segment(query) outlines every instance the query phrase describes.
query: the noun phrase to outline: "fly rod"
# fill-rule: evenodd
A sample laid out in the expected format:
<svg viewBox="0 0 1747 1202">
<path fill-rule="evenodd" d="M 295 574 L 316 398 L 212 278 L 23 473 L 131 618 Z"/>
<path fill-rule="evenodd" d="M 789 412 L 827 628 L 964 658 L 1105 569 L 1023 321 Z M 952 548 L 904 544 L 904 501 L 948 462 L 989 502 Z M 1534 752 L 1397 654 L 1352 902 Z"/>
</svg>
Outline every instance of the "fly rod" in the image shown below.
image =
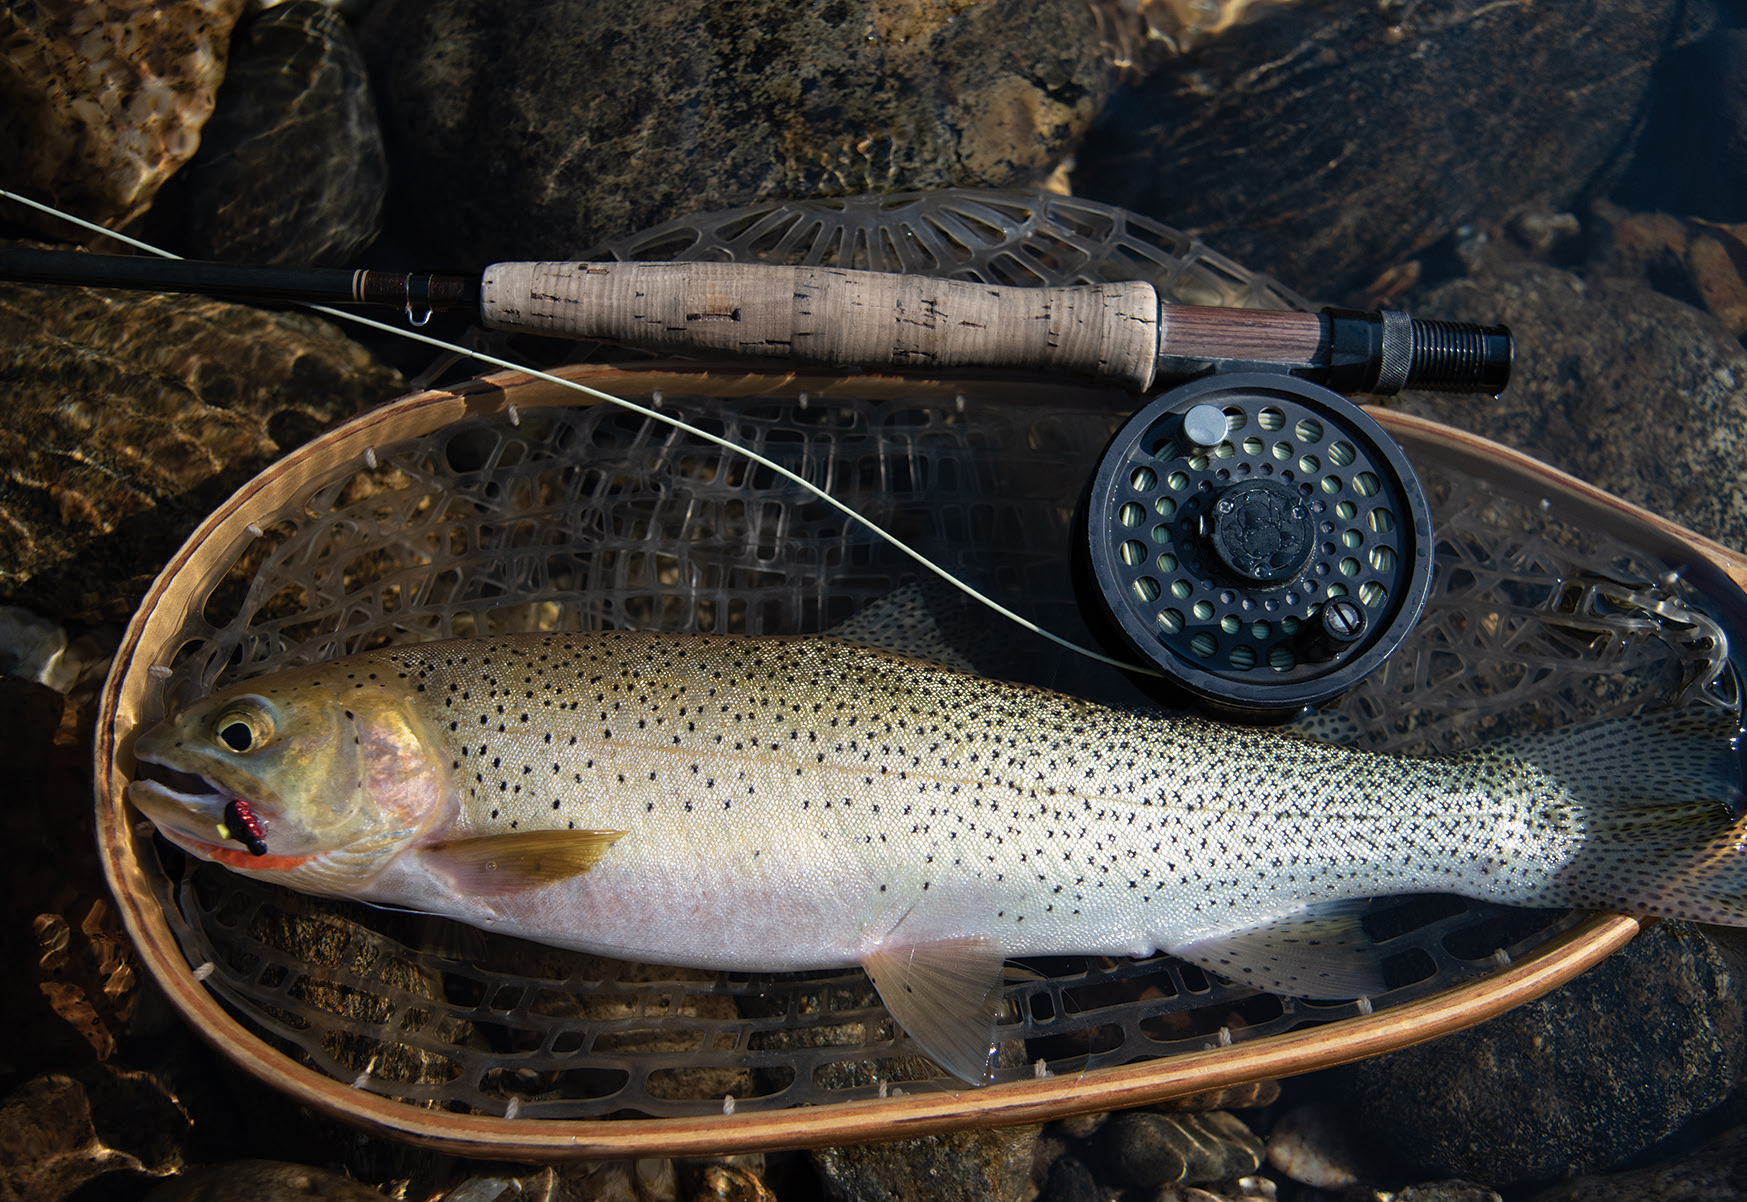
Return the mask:
<svg viewBox="0 0 1747 1202">
<path fill-rule="evenodd" d="M 64 251 L 0 250 L 0 280 L 201 294 L 249 302 L 385 305 L 404 309 L 409 323 L 421 326 L 435 309 L 470 309 L 490 329 L 608 342 L 655 352 L 728 355 L 907 370 L 973 368 L 1074 373 L 1139 391 L 1234 369 L 1280 370 L 1344 393 L 1392 394 L 1408 388 L 1497 394 L 1509 381 L 1513 345 L 1507 327 L 1416 319 L 1399 312 L 1327 308 L 1318 313 L 1162 304 L 1152 286 L 1140 281 L 1061 287 L 1024 287 L 817 266 L 700 262 L 512 262 L 493 264 L 479 274 L 269 268 Z"/>
</svg>

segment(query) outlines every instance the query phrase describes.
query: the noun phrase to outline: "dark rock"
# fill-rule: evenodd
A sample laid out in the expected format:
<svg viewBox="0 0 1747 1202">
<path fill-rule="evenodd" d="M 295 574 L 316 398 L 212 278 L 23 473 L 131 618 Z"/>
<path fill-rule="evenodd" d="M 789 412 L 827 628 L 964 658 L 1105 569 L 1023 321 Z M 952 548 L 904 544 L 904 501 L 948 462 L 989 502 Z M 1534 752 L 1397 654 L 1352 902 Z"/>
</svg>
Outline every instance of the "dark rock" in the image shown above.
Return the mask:
<svg viewBox="0 0 1747 1202">
<path fill-rule="evenodd" d="M 197 1168 L 157 1187 L 146 1196 L 146 1202 L 231 1202 L 236 1199 L 248 1199 L 252 1202 L 371 1202 L 384 1197 L 378 1190 L 341 1174 L 306 1166 L 266 1160 L 246 1160 Z"/>
<path fill-rule="evenodd" d="M 1355 1123 L 1410 1179 L 1455 1177 L 1492 1186 L 1601 1170 L 1649 1146 L 1725 1099 L 1744 1063 L 1742 1005 L 1729 960 L 1698 928 L 1666 921 L 1575 982 L 1485 1024 L 1433 1042 L 1335 1070 L 1331 1082 Z"/>
<path fill-rule="evenodd" d="M 1457 281 L 1434 289 L 1413 308 L 1417 316 L 1506 322 L 1515 334 L 1517 354 L 1511 385 L 1500 398 L 1405 394 L 1401 406 L 1513 446 L 1626 499 L 1733 547 L 1747 546 L 1747 494 L 1740 486 L 1747 457 L 1747 352 L 1716 320 L 1637 281 L 1589 280 L 1571 272 L 1529 265 L 1490 279 Z"/>
<path fill-rule="evenodd" d="M 1223 1111 L 1174 1114 L 1131 1111 L 1114 1114 L 1100 1134 L 1101 1145 L 1108 1159 L 1108 1178 L 1130 1187 L 1145 1188 L 1173 1182 L 1192 1184 L 1242 1177 L 1257 1171 L 1264 1153 L 1264 1142 L 1235 1117 Z"/>
<path fill-rule="evenodd" d="M 1580 1177 L 1535 1194 L 1529 1202 L 1731 1202 L 1747 1198 L 1747 1126 L 1737 1126 L 1686 1154 L 1674 1163 L 1617 1174 Z"/>
<path fill-rule="evenodd" d="M 1103 1202 L 1103 1194 L 1092 1172 L 1079 1160 L 1069 1155 L 1057 1159 L 1050 1167 L 1037 1202 Z"/>
<path fill-rule="evenodd" d="M 404 390 L 403 380 L 326 322 L 296 313 L 273 313 L 213 300 L 65 288 L 0 285 L 0 377 L 8 396 L 7 417 L 0 438 L 0 599 L 60 618 L 125 619 L 174 548 L 212 508 L 273 459 L 329 424 Z"/>
<path fill-rule="evenodd" d="M 651 5 L 641 0 L 571 0 L 535 5 L 510 0 L 390 0 L 365 25 L 400 196 L 443 195 L 443 205 L 411 204 L 407 211 L 452 253 L 477 263 L 494 258 L 563 258 L 602 240 L 680 216 L 770 197 L 824 196 L 958 185 L 1006 186 L 1047 176 L 1088 127 L 1116 79 L 1095 13 L 1081 0 L 806 0 L 752 0 L 728 8 L 701 0 Z"/>
<path fill-rule="evenodd" d="M 1466 1181 L 1454 1180 L 1410 1186 L 1394 1194 L 1395 1202 L 1500 1202 L 1500 1196 L 1492 1190 Z"/>
<path fill-rule="evenodd" d="M 1725 222 L 1747 221 L 1747 29 L 1719 29 L 1701 42 L 1674 50 L 1657 73 L 1656 90 L 1649 120 L 1634 161 L 1614 191 L 1615 198 L 1632 207 L 1664 210 Z"/>
<path fill-rule="evenodd" d="M 6 52 L 0 60 L 0 185 L 44 200 L 115 229 L 147 212 L 165 181 L 193 155 L 224 75 L 229 37 L 245 0 L 166 0 L 162 4 L 99 0 L 89 4 L 47 3 L 7 4 L 0 14 Z M 25 214 L 11 206 L 7 215 L 53 237 L 68 237 L 70 228 L 57 220 Z"/>
<path fill-rule="evenodd" d="M 1190 230 L 1224 252 L 1309 294 L 1338 297 L 1466 224 L 1487 226 L 1526 206 L 1565 211 L 1593 186 L 1630 137 L 1649 91 L 1652 69 L 1683 8 L 1673 0 L 1601 0 L 1586 4 L 1476 4 L 1463 0 L 1351 4 L 1341 0 L 1307 0 L 1236 31 L 1156 72 L 1137 89 L 1114 100 L 1083 146 L 1073 179 L 1076 194 L 1115 203 Z"/>
<path fill-rule="evenodd" d="M 98 1064 L 75 1074 L 56 1073 L 31 1079 L 0 1102 L 0 1197 L 13 1202 L 59 1202 L 95 1178 L 111 1176 L 134 1183 L 176 1172 L 183 1163 L 183 1146 L 190 1134 L 190 1122 L 174 1097 L 151 1074 Z"/>
<path fill-rule="evenodd" d="M 361 50 L 346 23 L 333 9 L 314 0 L 294 0 L 256 15 L 232 46 L 231 59 L 214 113 L 203 134 L 200 151 L 185 171 L 192 257 L 257 264 L 307 266 L 346 263 L 376 237 L 388 184 L 387 163 Z"/>
<path fill-rule="evenodd" d="M 973 1129 L 888 1143 L 816 1149 L 812 1154 L 827 1196 L 837 1202 L 907 1202 L 916 1198 L 935 1202 L 1017 1202 L 1029 1179 L 1039 1126 L 1011 1128 Z"/>
</svg>

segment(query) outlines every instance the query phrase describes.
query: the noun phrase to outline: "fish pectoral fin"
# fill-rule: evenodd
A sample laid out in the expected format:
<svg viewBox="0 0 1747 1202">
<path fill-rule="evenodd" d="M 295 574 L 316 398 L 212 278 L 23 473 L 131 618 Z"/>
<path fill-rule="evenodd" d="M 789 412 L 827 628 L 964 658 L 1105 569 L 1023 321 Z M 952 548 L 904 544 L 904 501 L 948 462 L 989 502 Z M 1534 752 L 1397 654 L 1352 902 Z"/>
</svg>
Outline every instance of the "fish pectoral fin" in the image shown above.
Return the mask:
<svg viewBox="0 0 1747 1202">
<path fill-rule="evenodd" d="M 515 893 L 541 888 L 587 872 L 595 866 L 610 846 L 626 833 L 622 831 L 592 830 L 557 830 L 490 835 L 430 845 L 419 851 L 429 864 L 461 891 L 489 895 Z"/>
<path fill-rule="evenodd" d="M 861 963 L 894 1019 L 927 1055 L 952 1074 L 973 1085 L 984 1085 L 989 1079 L 995 1027 L 1002 1010 L 1003 958 L 1000 949 L 981 936 L 972 936 L 929 943 L 884 947 L 863 957 Z"/>
<path fill-rule="evenodd" d="M 1269 992 L 1311 999 L 1339 999 L 1377 996 L 1387 989 L 1381 959 L 1358 919 L 1365 902 L 1343 901 L 1319 905 L 1251 927 L 1227 932 L 1164 949 L 1171 954 L 1205 967 L 1223 978 Z"/>
</svg>

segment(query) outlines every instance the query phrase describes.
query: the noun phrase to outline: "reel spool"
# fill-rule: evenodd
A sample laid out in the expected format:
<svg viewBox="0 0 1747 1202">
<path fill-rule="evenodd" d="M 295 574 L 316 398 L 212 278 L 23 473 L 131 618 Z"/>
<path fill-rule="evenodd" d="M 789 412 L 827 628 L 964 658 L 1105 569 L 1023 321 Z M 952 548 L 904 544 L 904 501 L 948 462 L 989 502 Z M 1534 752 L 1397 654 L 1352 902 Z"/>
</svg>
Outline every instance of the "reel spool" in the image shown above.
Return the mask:
<svg viewBox="0 0 1747 1202">
<path fill-rule="evenodd" d="M 1134 414 L 1110 441 L 1083 499 L 1076 523 L 1077 580 L 1082 612 L 1112 655 L 1157 667 L 1163 677 L 1131 676 L 1157 700 L 1180 706 L 1186 693 L 1215 712 L 1249 721 L 1285 720 L 1304 707 L 1332 700 L 1381 664 L 1414 627 L 1430 589 L 1433 564 L 1432 520 L 1424 492 L 1404 454 L 1378 423 L 1354 403 L 1322 386 L 1283 374 L 1247 372 L 1204 377 L 1161 396 Z"/>
</svg>

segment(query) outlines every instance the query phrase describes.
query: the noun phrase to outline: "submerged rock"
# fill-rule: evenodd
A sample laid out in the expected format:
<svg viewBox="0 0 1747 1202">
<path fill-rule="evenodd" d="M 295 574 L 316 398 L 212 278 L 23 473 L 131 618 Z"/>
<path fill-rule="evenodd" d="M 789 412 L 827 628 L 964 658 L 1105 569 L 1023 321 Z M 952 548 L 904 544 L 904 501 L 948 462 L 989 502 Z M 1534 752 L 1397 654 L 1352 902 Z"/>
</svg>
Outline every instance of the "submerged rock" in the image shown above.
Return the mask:
<svg viewBox="0 0 1747 1202">
<path fill-rule="evenodd" d="M 229 68 L 199 152 L 186 171 L 189 241 L 192 257 L 257 264 L 314 266 L 345 263 L 377 237 L 388 181 L 386 157 L 361 50 L 345 21 L 329 7 L 314 0 L 291 0 L 251 19 L 233 44 Z"/>
<path fill-rule="evenodd" d="M 8 420 L 0 431 L 0 600 L 61 618 L 124 620 L 168 555 L 212 507 L 277 456 L 342 417 L 405 391 L 401 378 L 323 320 L 199 298 L 0 285 L 0 379 L 8 388 Z"/>
<path fill-rule="evenodd" d="M 1661 209 L 1724 222 L 1747 222 L 1747 28 L 1722 28 L 1697 44 L 1675 49 L 1658 72 L 1656 92 L 1648 124 L 1636 156 L 1613 196 L 1632 207 Z"/>
<path fill-rule="evenodd" d="M 1459 280 L 1434 289 L 1413 306 L 1416 316 L 1507 323 L 1515 335 L 1517 356 L 1510 386 L 1500 398 L 1404 393 L 1401 406 L 1513 446 L 1617 495 L 1731 546 L 1747 548 L 1747 350 L 1712 317 L 1633 280 L 1587 279 L 1572 272 L 1531 264 L 1489 278 Z"/>
<path fill-rule="evenodd" d="M 1018 1202 L 1029 1178 L 1039 1126 L 1010 1128 L 972 1129 L 888 1143 L 822 1148 L 811 1153 L 828 1197 L 837 1202 L 894 1202 L 922 1198 L 934 1202 Z"/>
<path fill-rule="evenodd" d="M 227 44 L 245 0 L 36 0 L 0 9 L 0 113 L 0 185 L 35 196 L 92 221 L 118 227 L 146 213 L 163 183 L 194 154 L 224 75 Z M 66 237 L 62 223 L 54 222 L 45 232 Z"/>
<path fill-rule="evenodd" d="M 1747 1198 L 1747 1126 L 1737 1126 L 1668 1164 L 1622 1173 L 1579 1177 L 1533 1195 L 1529 1202 L 1730 1202 Z"/>
<path fill-rule="evenodd" d="M 1132 1188 L 1150 1188 L 1169 1183 L 1197 1184 L 1244 1177 L 1257 1171 L 1264 1153 L 1263 1141 L 1235 1116 L 1223 1111 L 1163 1114 L 1144 1111 L 1128 1111 L 1113 1115 L 1099 1136 L 1108 1167 L 1104 1175 L 1113 1182 Z"/>
<path fill-rule="evenodd" d="M 187 1172 L 153 1189 L 146 1197 L 146 1202 L 229 1202 L 234 1199 L 247 1199 L 251 1202 L 369 1202 L 383 1198 L 382 1192 L 341 1174 L 307 1166 L 267 1160 L 245 1160 L 207 1166 Z"/>
<path fill-rule="evenodd" d="M 477 263 L 494 258 L 562 258 L 600 241 L 676 217 L 770 197 L 827 196 L 959 185 L 1009 186 L 1047 177 L 1084 132 L 1118 78 L 1096 14 L 1083 0 L 815 0 L 799 5 L 763 0 L 724 7 L 701 0 L 650 5 L 640 0 L 564 0 L 535 6 L 512 0 L 396 0 L 379 8 L 365 28 L 393 146 L 397 188 L 407 197 L 444 196 L 443 205 L 409 205 L 409 212 L 452 253 Z"/>
<path fill-rule="evenodd" d="M 1141 86 L 1113 101 L 1079 153 L 1075 193 L 1131 208 L 1201 236 L 1218 249 L 1309 294 L 1337 297 L 1465 224 L 1488 225 L 1525 206 L 1568 209 L 1628 141 L 1649 91 L 1653 67 L 1684 7 L 1673 0 L 1602 0 L 1588 4 L 1479 4 L 1458 0 L 1354 4 L 1343 0 L 1309 0 L 1274 13 L 1154 72 Z"/>
<path fill-rule="evenodd" d="M 191 1124 L 174 1096 L 150 1074 L 111 1066 L 94 1066 L 75 1074 L 55 1073 L 31 1079 L 0 1101 L 0 1196 L 12 1202 L 61 1202 L 99 1177 L 114 1178 L 109 1190 L 173 1173 L 181 1167 Z"/>
<path fill-rule="evenodd" d="M 1747 1058 L 1737 969 L 1703 933 L 1688 924 L 1665 921 L 1586 974 L 1552 993 L 1471 1030 L 1336 1070 L 1331 1075 L 1334 1088 L 1358 1129 L 1410 1179 L 1456 1177 L 1490 1186 L 1598 1171 L 1638 1153 L 1726 1099 Z"/>
</svg>

